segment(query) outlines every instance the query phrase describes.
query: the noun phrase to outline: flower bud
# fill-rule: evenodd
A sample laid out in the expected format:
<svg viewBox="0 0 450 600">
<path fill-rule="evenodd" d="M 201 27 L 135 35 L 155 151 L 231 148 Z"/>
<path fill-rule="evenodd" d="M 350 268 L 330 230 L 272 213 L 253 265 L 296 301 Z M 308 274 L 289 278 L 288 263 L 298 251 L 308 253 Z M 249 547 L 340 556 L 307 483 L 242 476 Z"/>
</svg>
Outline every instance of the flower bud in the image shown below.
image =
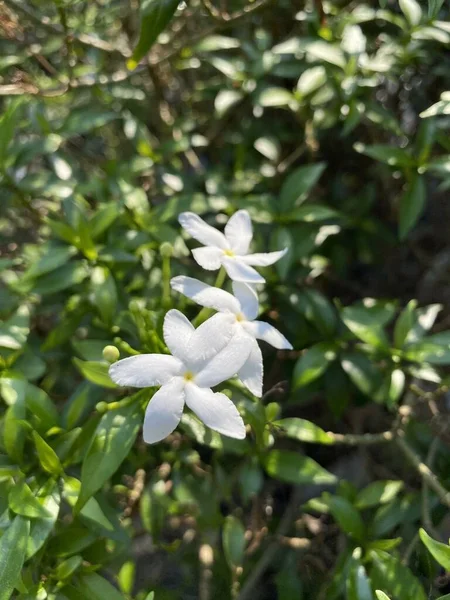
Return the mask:
<svg viewBox="0 0 450 600">
<path fill-rule="evenodd" d="M 119 358 L 120 357 L 120 353 L 117 347 L 111 345 L 107 345 L 103 350 L 103 357 L 107 362 L 112 363 L 116 362 Z"/>
<path fill-rule="evenodd" d="M 97 402 L 95 409 L 96 407 L 96 411 L 100 413 L 106 413 L 108 410 L 108 403 L 102 401 L 98 403 Z"/>
<path fill-rule="evenodd" d="M 170 258 L 173 254 L 173 245 L 168 242 L 163 242 L 160 247 L 160 253 L 162 257 L 166 258 Z"/>
</svg>

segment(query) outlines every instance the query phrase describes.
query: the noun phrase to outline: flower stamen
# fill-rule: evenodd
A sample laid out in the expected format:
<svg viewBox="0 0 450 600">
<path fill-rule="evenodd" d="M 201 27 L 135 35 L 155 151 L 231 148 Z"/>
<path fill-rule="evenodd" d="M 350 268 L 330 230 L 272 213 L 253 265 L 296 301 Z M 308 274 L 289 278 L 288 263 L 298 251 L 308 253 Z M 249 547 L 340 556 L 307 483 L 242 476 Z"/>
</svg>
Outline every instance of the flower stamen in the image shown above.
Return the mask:
<svg viewBox="0 0 450 600">
<path fill-rule="evenodd" d="M 231 250 L 227 249 L 228 250 L 224 250 L 224 254 L 229 257 L 235 257 L 235 253 Z"/>
<path fill-rule="evenodd" d="M 194 380 L 194 373 L 193 373 L 190 371 L 186 371 L 183 376 L 185 381 L 189 382 Z"/>
</svg>

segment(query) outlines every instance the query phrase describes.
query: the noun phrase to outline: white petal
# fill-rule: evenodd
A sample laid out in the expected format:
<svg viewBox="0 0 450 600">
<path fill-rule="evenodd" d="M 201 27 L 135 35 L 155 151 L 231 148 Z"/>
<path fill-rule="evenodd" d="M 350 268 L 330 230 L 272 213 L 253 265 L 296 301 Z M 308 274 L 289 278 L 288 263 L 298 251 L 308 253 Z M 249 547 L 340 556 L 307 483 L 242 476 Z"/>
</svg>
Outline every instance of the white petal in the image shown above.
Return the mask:
<svg viewBox="0 0 450 600">
<path fill-rule="evenodd" d="M 235 314 L 239 313 L 241 309 L 239 303 L 233 295 L 219 288 L 210 286 L 196 279 L 184 276 L 179 276 L 171 279 L 171 288 L 181 293 L 191 299 L 198 304 L 205 307 L 212 308 L 220 312 L 230 312 Z"/>
<path fill-rule="evenodd" d="M 257 317 L 259 308 L 258 296 L 253 288 L 244 282 L 233 281 L 232 286 L 234 295 L 238 300 L 243 313 L 248 320 L 253 320 Z"/>
<path fill-rule="evenodd" d="M 234 314 L 218 313 L 211 317 L 197 328 L 190 339 L 186 354 L 186 363 L 193 372 L 197 373 L 202 370 L 207 363 L 216 355 L 225 348 L 233 336 L 236 330 L 237 323 Z"/>
<path fill-rule="evenodd" d="M 274 252 L 266 253 L 257 253 L 244 256 L 239 258 L 247 265 L 258 266 L 268 266 L 273 264 L 282 258 L 287 252 L 287 247 L 283 250 Z"/>
<path fill-rule="evenodd" d="M 164 339 L 171 353 L 184 363 L 187 355 L 187 348 L 192 335 L 195 331 L 194 327 L 185 316 L 178 310 L 172 309 L 167 312 L 164 319 L 163 330 Z"/>
<path fill-rule="evenodd" d="M 251 393 L 258 397 L 262 397 L 263 375 L 263 363 L 262 354 L 257 342 L 255 340 L 248 358 L 244 365 L 238 372 L 238 376 L 242 383 L 249 389 Z"/>
<path fill-rule="evenodd" d="M 184 229 L 196 240 L 207 246 L 215 246 L 219 248 L 226 249 L 230 247 L 223 233 L 210 226 L 206 222 L 193 212 L 182 212 L 178 218 L 179 222 Z"/>
<path fill-rule="evenodd" d="M 169 435 L 177 426 L 181 418 L 184 406 L 185 394 L 184 390 L 185 384 L 184 378 L 176 377 L 168 383 L 164 385 L 155 393 L 146 409 L 143 428 L 143 437 L 145 442 L 150 444 L 160 441 Z"/>
<path fill-rule="evenodd" d="M 153 354 L 144 354 L 123 359 L 111 365 L 109 369 L 109 374 L 112 380 L 117 384 L 123 386 L 129 386 L 141 388 L 165 384 L 175 376 L 181 373 L 183 366 L 179 359 L 169 355 Z"/>
<path fill-rule="evenodd" d="M 242 255 L 247 254 L 253 235 L 251 220 L 249 214 L 246 210 L 239 210 L 230 218 L 225 228 L 225 235 L 233 251 L 237 254 Z"/>
<path fill-rule="evenodd" d="M 194 381 L 200 387 L 213 387 L 235 375 L 241 368 L 247 359 L 252 346 L 252 339 L 245 333 L 237 332 L 224 349 L 213 357 L 196 376 Z"/>
<path fill-rule="evenodd" d="M 224 255 L 222 250 L 218 248 L 210 246 L 205 246 L 207 247 L 202 247 L 193 249 L 192 253 L 197 263 L 203 268 L 207 270 L 218 270 L 221 266 L 222 262 L 222 258 Z"/>
<path fill-rule="evenodd" d="M 277 349 L 292 349 L 292 346 L 288 340 L 273 326 L 263 321 L 254 321 L 250 322 L 244 322 L 242 325 L 247 332 L 256 338 L 263 340 Z"/>
<path fill-rule="evenodd" d="M 244 439 L 246 434 L 245 426 L 241 417 L 234 404 L 228 397 L 221 393 L 214 393 L 211 389 L 205 388 L 201 388 L 192 383 L 188 383 L 185 388 L 186 401 L 187 406 L 210 428 L 222 434 L 233 438 Z"/>
<path fill-rule="evenodd" d="M 249 266 L 241 260 L 246 257 L 230 258 L 223 256 L 222 263 L 230 278 L 235 281 L 241 281 L 254 284 L 259 283 L 264 283 L 265 279 L 255 270 L 250 266 Z"/>
</svg>

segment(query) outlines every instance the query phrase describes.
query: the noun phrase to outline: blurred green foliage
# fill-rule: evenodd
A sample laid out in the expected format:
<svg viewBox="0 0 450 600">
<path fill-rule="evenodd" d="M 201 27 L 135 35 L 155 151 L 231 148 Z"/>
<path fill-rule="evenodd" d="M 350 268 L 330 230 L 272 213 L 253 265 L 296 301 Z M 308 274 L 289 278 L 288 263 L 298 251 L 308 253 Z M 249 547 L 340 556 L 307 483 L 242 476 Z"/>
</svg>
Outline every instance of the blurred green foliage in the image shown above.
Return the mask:
<svg viewBox="0 0 450 600">
<path fill-rule="evenodd" d="M 125 2 L 114 0 L 6 0 L 0 4 L 0 96 L 0 178 L 2 210 L 0 220 L 0 600 L 208 599 L 415 600 L 450 597 L 447 510 L 450 506 L 448 428 L 449 313 L 439 273 L 448 274 L 448 209 L 442 208 L 450 183 L 450 8 L 441 0 L 374 0 L 370 2 L 263 0 L 148 0 Z M 173 305 L 194 319 L 197 308 L 180 297 L 168 299 L 161 244 L 171 244 L 170 272 L 194 276 L 197 268 L 175 218 L 183 210 L 195 211 L 217 227 L 238 208 L 247 208 L 255 224 L 255 250 L 288 247 L 287 256 L 265 273 L 268 283 L 262 295 L 263 312 L 294 343 L 294 352 L 265 351 L 266 395 L 259 403 L 233 381 L 223 389 L 237 405 L 250 431 L 245 441 L 221 437 L 185 411 L 179 429 L 160 445 L 144 446 L 139 432 L 152 389 L 132 394 L 113 385 L 102 353 L 105 346 L 116 345 L 122 356 L 163 350 L 161 326 L 165 311 Z"/>
</svg>

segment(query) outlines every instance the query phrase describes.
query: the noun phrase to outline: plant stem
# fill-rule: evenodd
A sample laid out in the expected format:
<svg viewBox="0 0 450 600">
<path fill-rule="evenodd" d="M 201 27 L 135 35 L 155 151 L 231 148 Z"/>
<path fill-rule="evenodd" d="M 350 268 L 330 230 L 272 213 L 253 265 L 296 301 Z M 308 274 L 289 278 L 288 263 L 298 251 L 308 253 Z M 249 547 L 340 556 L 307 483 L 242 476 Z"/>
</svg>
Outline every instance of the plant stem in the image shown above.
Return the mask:
<svg viewBox="0 0 450 600">
<path fill-rule="evenodd" d="M 162 261 L 162 274 L 163 286 L 162 301 L 162 305 L 165 310 L 169 309 L 171 305 L 171 292 L 170 283 L 171 275 L 170 256 L 163 256 Z"/>
<path fill-rule="evenodd" d="M 193 321 L 193 326 L 197 327 L 207 319 L 213 313 L 213 309 L 204 307 Z M 221 267 L 218 274 L 215 282 L 214 287 L 220 288 L 223 286 L 226 276 L 226 272 L 224 268 L 225 267 Z"/>
</svg>

